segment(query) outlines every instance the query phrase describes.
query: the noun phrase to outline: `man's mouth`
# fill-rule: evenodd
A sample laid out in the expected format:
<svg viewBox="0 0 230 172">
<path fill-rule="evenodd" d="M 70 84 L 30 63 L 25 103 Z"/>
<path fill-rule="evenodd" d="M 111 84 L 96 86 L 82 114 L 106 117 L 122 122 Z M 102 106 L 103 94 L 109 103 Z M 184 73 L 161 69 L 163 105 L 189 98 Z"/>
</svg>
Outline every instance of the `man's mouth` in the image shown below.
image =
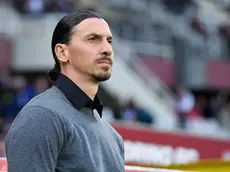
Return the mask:
<svg viewBox="0 0 230 172">
<path fill-rule="evenodd" d="M 112 62 L 108 60 L 102 60 L 97 62 L 100 64 L 105 64 L 112 65 Z"/>
</svg>

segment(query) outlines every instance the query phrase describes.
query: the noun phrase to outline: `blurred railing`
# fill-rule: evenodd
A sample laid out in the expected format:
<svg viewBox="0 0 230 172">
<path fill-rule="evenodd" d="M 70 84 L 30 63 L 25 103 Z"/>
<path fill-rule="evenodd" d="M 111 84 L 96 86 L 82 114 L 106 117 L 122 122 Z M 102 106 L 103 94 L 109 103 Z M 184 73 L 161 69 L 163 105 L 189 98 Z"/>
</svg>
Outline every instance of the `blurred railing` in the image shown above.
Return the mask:
<svg viewBox="0 0 230 172">
<path fill-rule="evenodd" d="M 127 166 L 125 167 L 126 171 L 127 172 L 183 172 L 180 170 L 171 170 L 165 169 L 161 168 L 163 169 L 155 168 L 147 168 L 135 166 Z"/>
<path fill-rule="evenodd" d="M 150 71 L 149 70 L 137 56 L 137 53 L 135 49 L 128 42 L 121 39 L 117 36 L 115 34 L 116 42 L 117 42 L 116 46 L 118 46 L 116 49 L 118 51 L 123 51 L 119 53 L 124 55 L 119 56 L 117 57 L 122 57 L 127 66 L 129 66 L 132 71 L 137 74 L 142 81 L 145 85 L 145 89 L 147 89 L 150 93 L 151 94 L 155 95 L 161 103 L 165 108 L 173 113 L 175 113 L 173 109 L 175 104 L 176 98 L 176 97 L 168 87 L 155 75 Z M 123 47 L 119 47 L 120 44 Z M 125 54 L 126 58 L 123 58 Z M 164 51 L 163 48 L 162 51 Z"/>
</svg>

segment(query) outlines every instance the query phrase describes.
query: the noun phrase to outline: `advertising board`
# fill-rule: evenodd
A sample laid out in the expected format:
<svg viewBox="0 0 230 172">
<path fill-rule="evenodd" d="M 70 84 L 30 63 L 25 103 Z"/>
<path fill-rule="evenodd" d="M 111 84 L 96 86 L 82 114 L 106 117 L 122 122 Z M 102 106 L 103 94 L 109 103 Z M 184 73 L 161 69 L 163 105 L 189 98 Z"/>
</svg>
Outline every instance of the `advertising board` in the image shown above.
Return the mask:
<svg viewBox="0 0 230 172">
<path fill-rule="evenodd" d="M 208 138 L 192 136 L 187 134 L 172 133 L 168 132 L 164 132 L 156 131 L 152 129 L 139 128 L 135 127 L 124 127 L 120 125 L 113 125 L 116 130 L 120 133 L 124 140 L 125 148 L 125 158 L 126 164 L 132 164 L 145 165 L 149 166 L 150 165 L 165 166 L 183 164 L 195 163 L 202 160 L 210 160 L 214 159 L 225 160 L 230 160 L 230 141 L 218 140 Z"/>
</svg>

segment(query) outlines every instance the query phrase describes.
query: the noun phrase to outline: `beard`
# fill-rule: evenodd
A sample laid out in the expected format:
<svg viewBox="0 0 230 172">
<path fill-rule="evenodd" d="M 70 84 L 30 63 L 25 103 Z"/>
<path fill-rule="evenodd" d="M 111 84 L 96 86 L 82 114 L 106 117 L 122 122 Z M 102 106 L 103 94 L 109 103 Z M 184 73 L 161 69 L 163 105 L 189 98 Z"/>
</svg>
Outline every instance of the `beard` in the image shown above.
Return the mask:
<svg viewBox="0 0 230 172">
<path fill-rule="evenodd" d="M 108 80 L 111 76 L 111 71 L 107 70 L 103 70 L 105 71 L 98 72 L 94 72 L 93 75 L 92 75 L 94 79 L 98 82 L 102 82 Z"/>
<path fill-rule="evenodd" d="M 109 61 L 110 65 L 111 65 L 110 67 L 106 66 L 100 67 L 100 69 L 96 68 L 98 67 L 94 68 L 93 74 L 92 75 L 95 80 L 95 81 L 100 82 L 102 82 L 108 80 L 111 76 L 111 74 L 113 62 L 111 59 L 112 58 L 106 57 L 104 57 L 98 60 L 99 62 L 103 60 L 105 60 Z M 96 64 L 97 66 L 97 61 Z"/>
<path fill-rule="evenodd" d="M 107 80 L 111 77 L 111 73 L 107 72 L 108 73 L 99 73 L 93 74 L 93 78 L 98 82 L 102 82 Z"/>
</svg>

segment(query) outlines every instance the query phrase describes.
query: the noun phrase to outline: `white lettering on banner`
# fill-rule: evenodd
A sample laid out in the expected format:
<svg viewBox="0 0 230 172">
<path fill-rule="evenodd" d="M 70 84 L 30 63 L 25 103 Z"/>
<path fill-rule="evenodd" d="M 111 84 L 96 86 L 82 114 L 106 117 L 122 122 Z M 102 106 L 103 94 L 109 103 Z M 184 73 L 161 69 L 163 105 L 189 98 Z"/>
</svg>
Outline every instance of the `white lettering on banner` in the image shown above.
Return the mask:
<svg viewBox="0 0 230 172">
<path fill-rule="evenodd" d="M 124 142 L 125 148 L 125 161 L 128 162 L 133 162 L 143 164 L 152 164 L 161 165 L 166 166 L 164 165 L 179 164 L 184 164 L 192 162 L 195 162 L 199 160 L 199 152 L 195 149 L 190 148 L 180 147 L 173 148 L 172 146 L 168 145 L 159 145 L 134 141 L 125 140 Z"/>
<path fill-rule="evenodd" d="M 223 151 L 222 158 L 223 160 L 230 161 L 230 151 L 225 151 L 224 153 Z"/>
</svg>

